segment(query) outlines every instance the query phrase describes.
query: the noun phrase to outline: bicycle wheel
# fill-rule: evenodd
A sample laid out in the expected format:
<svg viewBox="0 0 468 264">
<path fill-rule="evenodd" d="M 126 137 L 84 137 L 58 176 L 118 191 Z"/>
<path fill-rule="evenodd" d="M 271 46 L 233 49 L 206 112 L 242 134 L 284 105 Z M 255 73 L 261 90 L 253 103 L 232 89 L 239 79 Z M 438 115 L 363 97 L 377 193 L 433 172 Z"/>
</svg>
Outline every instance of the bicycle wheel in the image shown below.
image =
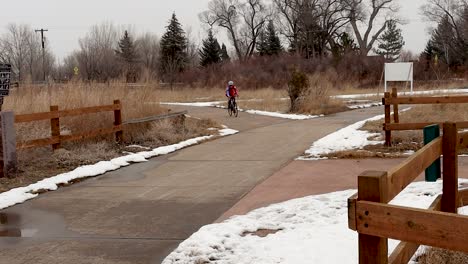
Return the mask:
<svg viewBox="0 0 468 264">
<path fill-rule="evenodd" d="M 232 116 L 233 115 L 233 111 L 231 99 L 228 103 L 228 112 L 229 116 Z"/>
<path fill-rule="evenodd" d="M 234 102 L 233 108 L 233 112 L 236 118 L 237 116 L 238 118 L 238 114 L 239 112 L 238 107 L 236 102 Z"/>
</svg>

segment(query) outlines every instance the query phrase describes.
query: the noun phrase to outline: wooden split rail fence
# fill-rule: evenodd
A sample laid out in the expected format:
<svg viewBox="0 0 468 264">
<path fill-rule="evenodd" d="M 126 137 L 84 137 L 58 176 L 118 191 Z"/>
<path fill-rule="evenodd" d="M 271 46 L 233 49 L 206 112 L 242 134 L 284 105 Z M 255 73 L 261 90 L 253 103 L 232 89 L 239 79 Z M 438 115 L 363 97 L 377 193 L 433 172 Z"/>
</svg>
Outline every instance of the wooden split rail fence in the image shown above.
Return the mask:
<svg viewBox="0 0 468 264">
<path fill-rule="evenodd" d="M 385 122 L 382 129 L 385 131 L 385 146 L 391 146 L 392 142 L 392 131 L 417 130 L 421 130 L 430 125 L 435 124 L 435 122 L 404 123 L 400 123 L 399 112 L 399 105 L 408 105 L 431 104 L 455 104 L 468 103 L 468 96 L 447 96 L 425 97 L 415 97 L 411 96 L 399 97 L 396 88 L 394 88 L 391 93 L 387 92 L 384 94 L 383 103 L 385 110 Z M 468 128 L 468 121 L 457 122 L 458 128 Z M 393 105 L 393 124 L 392 121 L 392 115 L 391 108 Z M 442 126 L 442 122 L 438 124 Z"/>
<path fill-rule="evenodd" d="M 348 220 L 349 228 L 359 233 L 359 264 L 385 264 L 408 263 L 420 245 L 424 245 L 458 251 L 468 252 L 468 216 L 457 215 L 457 209 L 464 205 L 468 205 L 468 190 L 458 190 L 458 149 L 468 147 L 468 133 L 458 133 L 459 123 L 444 123 L 443 128 L 443 135 L 430 143 L 399 165 L 389 171 L 368 171 L 361 174 L 358 178 L 358 193 L 348 200 Z M 437 197 L 429 209 L 425 210 L 387 204 L 412 182 L 428 167 L 443 155 L 443 193 Z M 388 256 L 388 238 L 402 241 L 392 253 Z"/>
<path fill-rule="evenodd" d="M 62 143 L 66 142 L 83 140 L 100 136 L 115 134 L 115 140 L 119 143 L 123 143 L 124 137 L 124 125 L 137 124 L 177 117 L 184 117 L 187 111 L 176 112 L 163 115 L 152 116 L 143 118 L 124 121 L 122 119 L 122 105 L 120 100 L 116 100 L 110 105 L 88 107 L 75 109 L 59 110 L 59 106 L 50 106 L 50 111 L 48 112 L 15 115 L 10 113 L 12 117 L 11 124 L 6 125 L 1 122 L 3 137 L 5 141 L 5 137 L 4 133 L 7 131 L 14 131 L 14 124 L 48 120 L 50 121 L 51 136 L 47 138 L 37 139 L 16 143 L 15 136 L 9 136 L 7 142 L 0 141 L 0 151 L 3 151 L 3 155 L 0 155 L 0 177 L 4 177 L 7 171 L 6 164 L 15 163 L 11 166 L 16 167 L 16 149 L 26 149 L 38 147 L 52 146 L 54 150 L 60 148 Z M 62 135 L 60 128 L 60 118 L 79 116 L 90 114 L 101 113 L 103 112 L 114 112 L 114 121 L 112 127 L 98 129 L 71 135 Z M 12 145 L 11 149 L 5 150 L 6 145 Z M 4 156 L 9 153 L 9 156 Z"/>
</svg>

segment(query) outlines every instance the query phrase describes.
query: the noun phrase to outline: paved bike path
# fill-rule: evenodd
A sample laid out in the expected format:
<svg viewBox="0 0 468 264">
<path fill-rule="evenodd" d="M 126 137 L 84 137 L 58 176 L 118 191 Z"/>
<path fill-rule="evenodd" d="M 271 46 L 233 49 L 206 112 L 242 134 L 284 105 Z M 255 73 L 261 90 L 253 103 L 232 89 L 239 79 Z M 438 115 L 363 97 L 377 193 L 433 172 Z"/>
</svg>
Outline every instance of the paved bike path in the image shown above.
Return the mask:
<svg viewBox="0 0 468 264">
<path fill-rule="evenodd" d="M 211 108 L 188 108 L 189 114 L 196 117 L 211 118 L 240 131 L 237 135 L 215 140 L 162 157 L 155 158 L 145 163 L 133 165 L 54 192 L 47 193 L 34 200 L 0 211 L 1 228 L 8 230 L 10 237 L 0 237 L 0 263 L 158 263 L 181 242 L 202 226 L 213 222 L 228 210 L 257 185 L 275 173 L 310 146 L 313 141 L 352 123 L 380 114 L 383 109 L 377 108 L 347 112 L 313 120 L 295 121 L 241 113 L 238 119 L 226 117 L 226 110 Z M 173 107 L 174 111 L 181 109 Z"/>
</svg>

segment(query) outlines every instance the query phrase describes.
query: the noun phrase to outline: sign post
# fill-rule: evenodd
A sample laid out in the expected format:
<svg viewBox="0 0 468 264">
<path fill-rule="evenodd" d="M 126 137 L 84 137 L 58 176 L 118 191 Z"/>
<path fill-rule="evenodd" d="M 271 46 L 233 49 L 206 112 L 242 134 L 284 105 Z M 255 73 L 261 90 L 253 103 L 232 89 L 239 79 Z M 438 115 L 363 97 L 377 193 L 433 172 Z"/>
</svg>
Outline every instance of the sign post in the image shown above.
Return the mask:
<svg viewBox="0 0 468 264">
<path fill-rule="evenodd" d="M 14 113 L 10 111 L 6 112 L 1 112 L 2 107 L 3 103 L 4 97 L 9 95 L 10 90 L 11 76 L 11 70 L 12 68 L 10 64 L 0 64 L 0 129 L 1 133 L 0 140 L 1 145 L 0 148 L 1 155 L 0 156 L 1 160 L 0 165 L 0 177 L 8 176 L 8 173 L 15 172 L 17 169 L 16 138 L 16 134 L 14 124 Z"/>
<path fill-rule="evenodd" d="M 402 81 L 411 82 L 411 93 L 413 93 L 413 86 L 414 82 L 413 75 L 413 63 L 411 62 L 409 63 L 385 63 L 385 92 L 387 92 L 387 83 L 393 81 Z"/>
</svg>

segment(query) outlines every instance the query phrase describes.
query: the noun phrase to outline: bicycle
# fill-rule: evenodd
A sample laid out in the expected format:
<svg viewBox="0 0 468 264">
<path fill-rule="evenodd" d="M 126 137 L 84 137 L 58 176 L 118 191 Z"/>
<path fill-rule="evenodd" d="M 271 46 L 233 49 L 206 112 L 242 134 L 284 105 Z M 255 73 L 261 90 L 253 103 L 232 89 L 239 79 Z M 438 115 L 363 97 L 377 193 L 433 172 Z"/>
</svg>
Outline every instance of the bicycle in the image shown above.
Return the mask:
<svg viewBox="0 0 468 264">
<path fill-rule="evenodd" d="M 228 102 L 228 112 L 229 116 L 235 115 L 233 116 L 238 117 L 238 111 L 239 113 L 238 107 L 236 101 L 234 97 L 231 97 Z"/>
</svg>

